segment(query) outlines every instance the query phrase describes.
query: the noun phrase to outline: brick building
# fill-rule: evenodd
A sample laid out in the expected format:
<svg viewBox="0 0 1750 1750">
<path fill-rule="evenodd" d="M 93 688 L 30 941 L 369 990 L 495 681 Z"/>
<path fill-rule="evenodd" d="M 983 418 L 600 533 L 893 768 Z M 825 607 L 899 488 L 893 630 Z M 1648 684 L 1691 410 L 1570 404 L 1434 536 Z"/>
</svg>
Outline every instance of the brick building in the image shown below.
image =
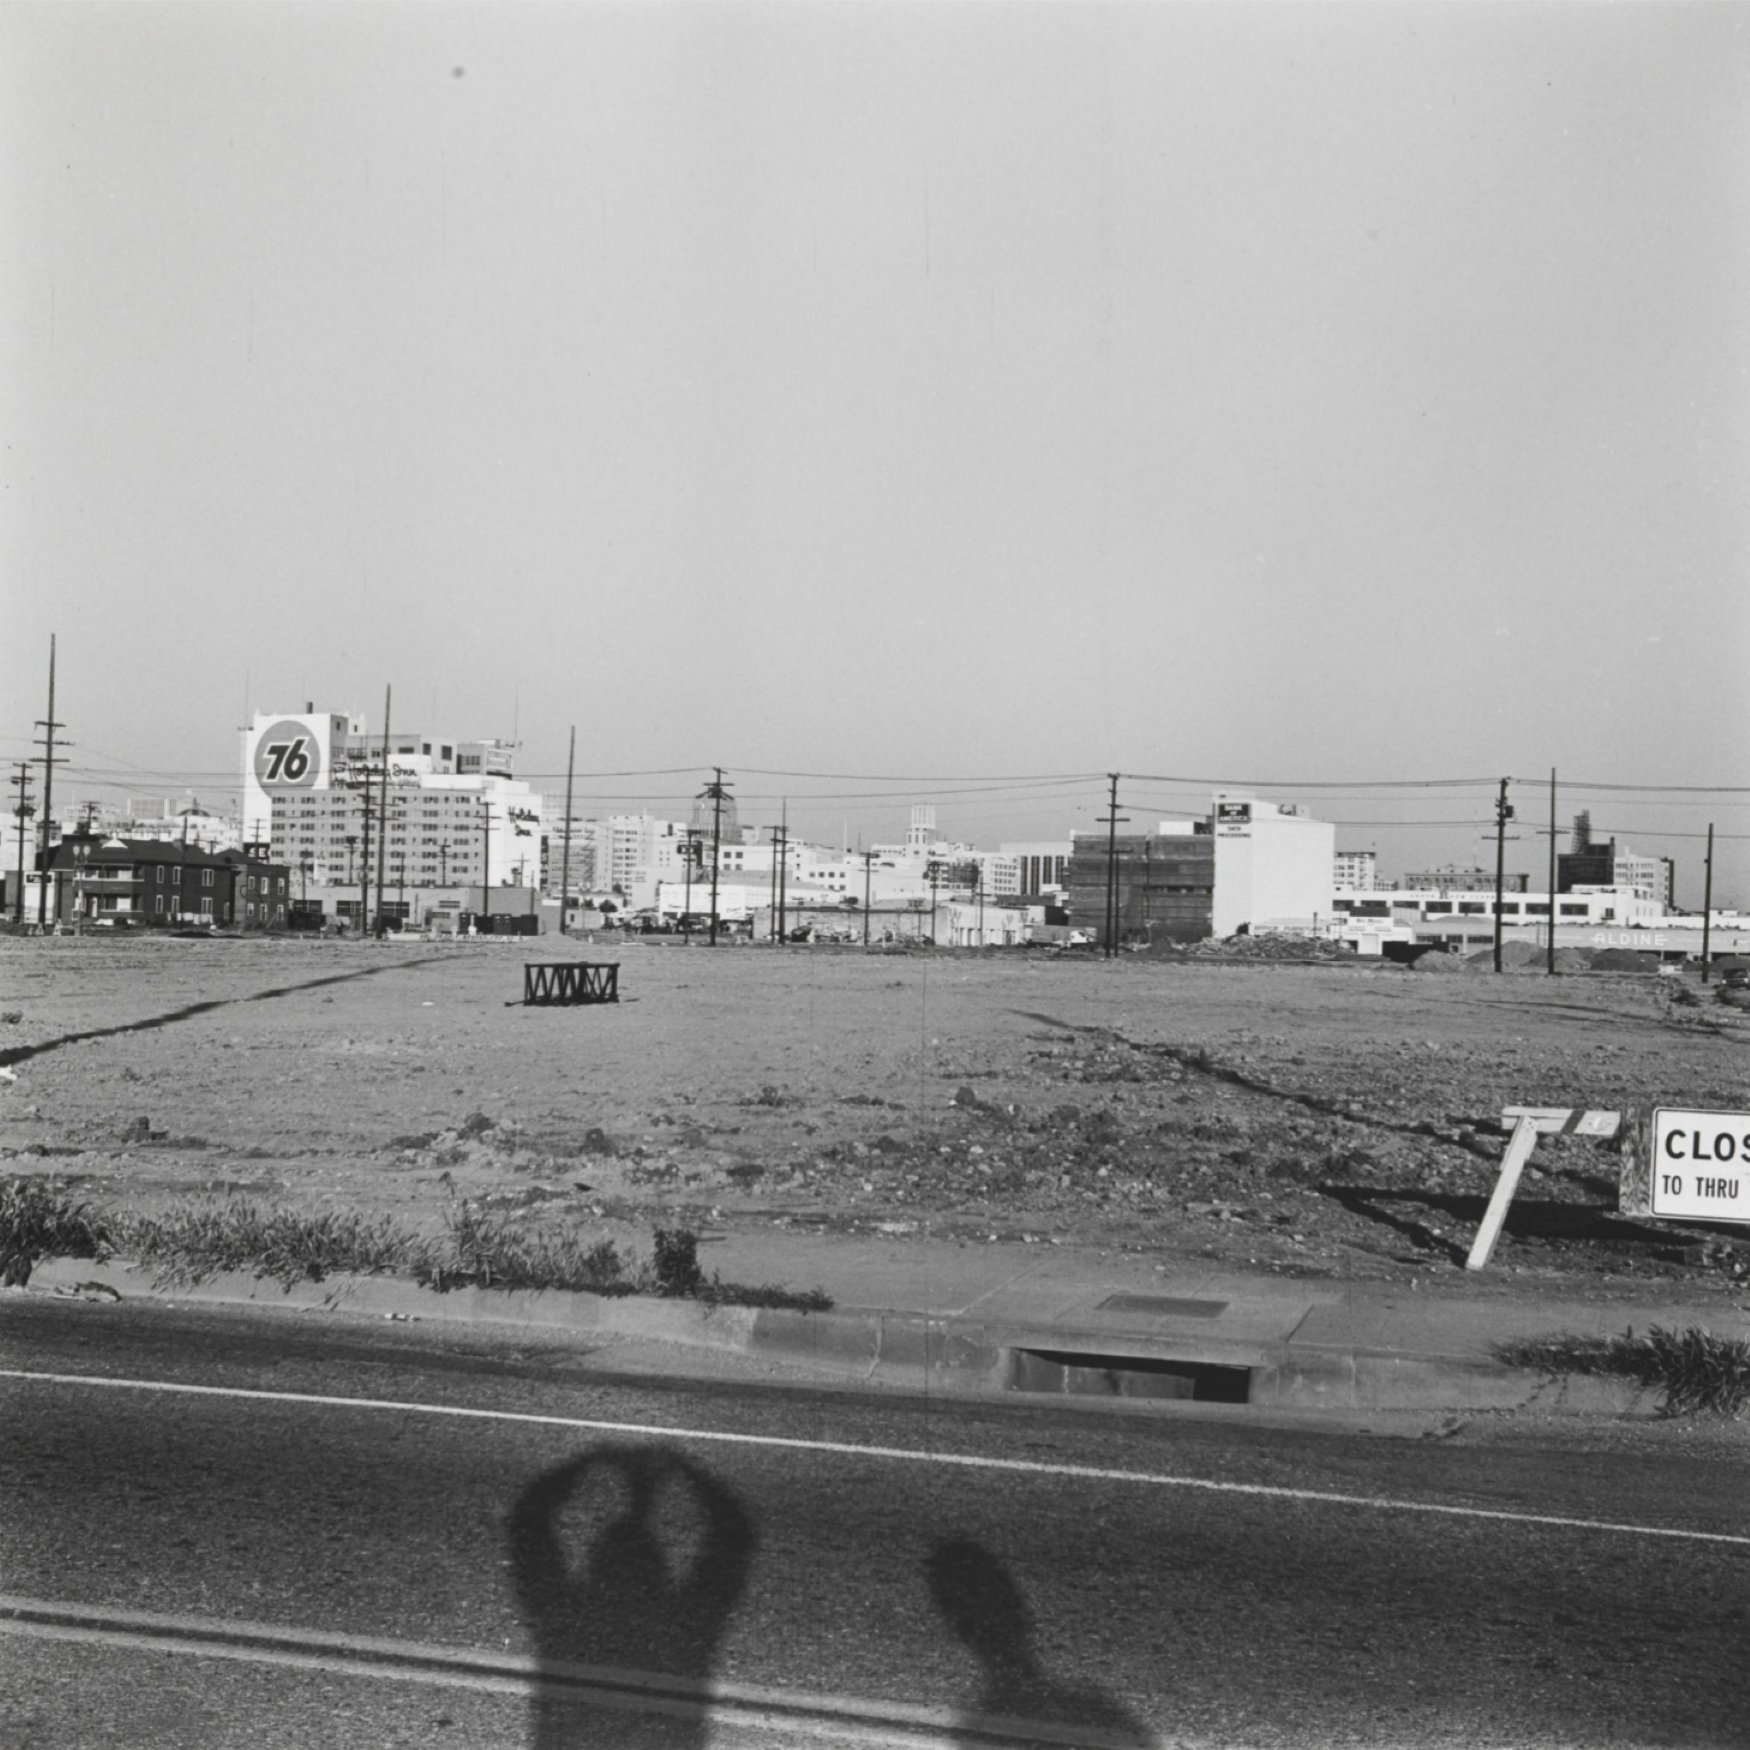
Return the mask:
<svg viewBox="0 0 1750 1750">
<path fill-rule="evenodd" d="M 75 833 L 60 841 L 48 854 L 48 918 L 60 923 L 159 926 L 190 923 L 251 929 L 285 925 L 290 896 L 290 870 L 248 849 L 213 852 L 162 840 L 139 840 Z M 25 920 L 35 920 L 40 873 L 25 896 Z"/>
</svg>

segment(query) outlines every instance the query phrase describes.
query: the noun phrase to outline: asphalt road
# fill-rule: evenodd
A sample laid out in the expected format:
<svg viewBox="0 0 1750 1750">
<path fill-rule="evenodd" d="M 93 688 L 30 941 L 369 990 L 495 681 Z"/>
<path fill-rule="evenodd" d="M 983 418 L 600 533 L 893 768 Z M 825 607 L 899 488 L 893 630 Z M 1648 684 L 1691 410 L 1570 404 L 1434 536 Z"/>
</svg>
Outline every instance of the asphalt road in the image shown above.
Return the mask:
<svg viewBox="0 0 1750 1750">
<path fill-rule="evenodd" d="M 1206 1745 L 1737 1745 L 1750 1743 L 1750 1539 L 1741 1444 L 1569 1431 L 1402 1439 L 1165 1410 L 1120 1415 L 1030 1403 L 924 1400 L 625 1371 L 624 1356 L 321 1318 L 261 1317 L 6 1297 L 0 1316 L 0 1746 L 645 1746 L 1083 1742 Z"/>
</svg>

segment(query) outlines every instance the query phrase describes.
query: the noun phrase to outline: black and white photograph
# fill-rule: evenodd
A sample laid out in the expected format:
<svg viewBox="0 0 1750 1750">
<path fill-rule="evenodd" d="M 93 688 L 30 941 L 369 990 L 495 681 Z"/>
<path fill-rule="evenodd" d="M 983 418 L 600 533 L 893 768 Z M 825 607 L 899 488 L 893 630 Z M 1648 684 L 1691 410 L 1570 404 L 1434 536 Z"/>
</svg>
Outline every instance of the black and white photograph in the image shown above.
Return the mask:
<svg viewBox="0 0 1750 1750">
<path fill-rule="evenodd" d="M 16 0 L 0 9 L 0 1750 L 1732 1750 L 1750 1738 L 1750 9 L 1732 0 Z"/>
</svg>

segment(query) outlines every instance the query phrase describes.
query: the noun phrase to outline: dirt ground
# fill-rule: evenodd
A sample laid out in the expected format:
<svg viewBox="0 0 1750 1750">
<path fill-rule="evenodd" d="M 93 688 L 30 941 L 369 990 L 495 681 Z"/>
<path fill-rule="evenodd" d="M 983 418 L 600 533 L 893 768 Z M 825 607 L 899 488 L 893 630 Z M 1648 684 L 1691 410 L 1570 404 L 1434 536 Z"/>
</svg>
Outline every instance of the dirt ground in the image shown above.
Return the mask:
<svg viewBox="0 0 1750 1750">
<path fill-rule="evenodd" d="M 1504 1105 L 1744 1107 L 1750 1021 L 1741 1011 L 1673 1001 L 1673 980 L 1629 974 L 1432 976 L 1394 967 L 1089 959 L 1033 953 L 980 956 L 643 942 L 610 936 L 562 953 L 620 962 L 618 1006 L 524 1008 L 523 962 L 560 956 L 557 944 L 0 938 L 0 1088 L 0 1171 L 53 1174 L 95 1204 L 151 1210 L 201 1194 L 384 1210 L 431 1229 L 454 1197 L 477 1199 L 519 1221 L 580 1221 L 618 1238 L 682 1220 L 704 1232 L 761 1224 L 1031 1244 L 1085 1242 L 1313 1277 L 1455 1279 L 1496 1173 Z M 1524 1182 L 1491 1276 L 1598 1286 L 1663 1277 L 1697 1291 L 1740 1292 L 1750 1264 L 1750 1230 L 1660 1224 L 1617 1216 L 1613 1145 L 1544 1139 Z"/>
</svg>

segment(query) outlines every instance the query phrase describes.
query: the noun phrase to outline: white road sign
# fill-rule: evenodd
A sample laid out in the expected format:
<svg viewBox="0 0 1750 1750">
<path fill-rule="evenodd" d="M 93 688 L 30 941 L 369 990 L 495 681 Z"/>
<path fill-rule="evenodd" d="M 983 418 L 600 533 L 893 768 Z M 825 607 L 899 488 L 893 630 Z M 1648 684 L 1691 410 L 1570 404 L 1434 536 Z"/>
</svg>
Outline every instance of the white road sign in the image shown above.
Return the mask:
<svg viewBox="0 0 1750 1750">
<path fill-rule="evenodd" d="M 1651 1205 L 1655 1216 L 1750 1223 L 1750 1113 L 1660 1109 L 1654 1111 L 1652 1124 Z"/>
</svg>

